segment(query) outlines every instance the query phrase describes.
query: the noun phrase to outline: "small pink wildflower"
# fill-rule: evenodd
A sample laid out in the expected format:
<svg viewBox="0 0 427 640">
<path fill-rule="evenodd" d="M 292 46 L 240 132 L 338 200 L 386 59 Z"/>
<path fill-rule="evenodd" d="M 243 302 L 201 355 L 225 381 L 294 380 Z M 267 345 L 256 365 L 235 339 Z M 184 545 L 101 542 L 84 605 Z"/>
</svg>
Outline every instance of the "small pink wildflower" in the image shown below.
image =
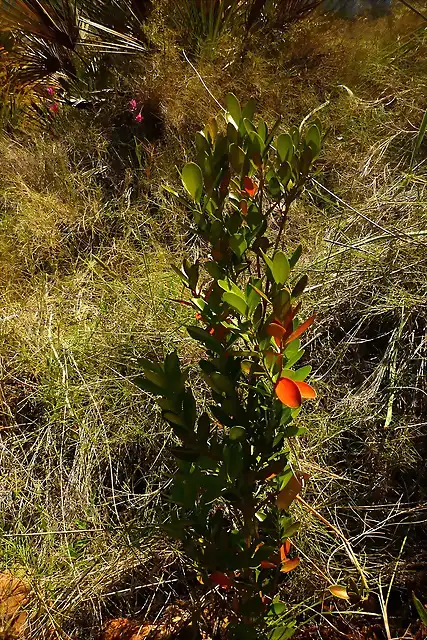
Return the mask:
<svg viewBox="0 0 427 640">
<path fill-rule="evenodd" d="M 137 103 L 135 99 L 131 99 L 129 102 L 129 107 L 131 111 L 135 111 L 137 107 Z"/>
<path fill-rule="evenodd" d="M 48 88 L 47 86 L 47 92 L 49 96 L 53 96 L 55 93 L 55 89 L 53 87 L 49 86 Z"/>
<path fill-rule="evenodd" d="M 138 113 L 135 117 L 136 122 L 140 123 L 141 122 L 142 122 L 144 118 L 143 117 L 141 113 Z"/>
<path fill-rule="evenodd" d="M 55 102 L 49 105 L 49 110 L 52 112 L 50 113 L 56 114 L 58 112 L 59 108 L 58 104 Z"/>
</svg>

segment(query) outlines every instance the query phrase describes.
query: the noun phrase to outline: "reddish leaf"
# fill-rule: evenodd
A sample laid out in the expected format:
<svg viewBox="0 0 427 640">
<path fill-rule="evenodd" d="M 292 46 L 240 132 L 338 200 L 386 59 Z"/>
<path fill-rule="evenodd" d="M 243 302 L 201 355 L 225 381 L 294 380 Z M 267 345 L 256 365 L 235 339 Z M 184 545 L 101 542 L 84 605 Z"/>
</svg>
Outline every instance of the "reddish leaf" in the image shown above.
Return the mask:
<svg viewBox="0 0 427 640">
<path fill-rule="evenodd" d="M 220 185 L 220 192 L 223 194 L 227 192 L 231 179 L 231 175 L 230 171 L 227 171 L 227 172 L 222 179 Z"/>
<path fill-rule="evenodd" d="M 281 402 L 286 406 L 293 408 L 297 408 L 301 405 L 302 399 L 300 391 L 296 383 L 290 379 L 285 377 L 281 377 L 277 382 L 275 386 L 275 390 L 276 394 Z"/>
<path fill-rule="evenodd" d="M 285 329 L 287 330 L 291 324 L 291 323 L 300 310 L 301 306 L 301 302 L 299 302 L 295 307 L 295 308 L 290 307 L 286 313 L 283 320 L 282 324 Z"/>
<path fill-rule="evenodd" d="M 295 558 L 285 561 L 282 566 L 280 570 L 282 573 L 286 573 L 291 571 L 297 567 L 300 563 L 300 559 L 299 557 L 295 557 Z"/>
<path fill-rule="evenodd" d="M 330 585 L 328 589 L 334 596 L 340 599 L 348 600 L 349 596 L 347 590 L 344 586 L 338 585 Z"/>
<path fill-rule="evenodd" d="M 248 208 L 248 204 L 246 200 L 242 200 L 240 202 L 240 206 L 243 217 L 247 215 Z"/>
<path fill-rule="evenodd" d="M 249 196 L 252 197 L 255 195 L 258 189 L 257 185 L 247 176 L 245 176 L 243 180 L 244 189 Z"/>
<path fill-rule="evenodd" d="M 225 589 L 230 589 L 233 583 L 233 582 L 227 575 L 222 572 L 217 571 L 209 575 L 210 580 L 221 587 Z"/>
<path fill-rule="evenodd" d="M 282 339 L 286 332 L 285 328 L 279 323 L 274 321 L 268 325 L 266 329 L 266 333 L 274 338 L 277 345 L 280 346 Z"/>
<path fill-rule="evenodd" d="M 305 332 L 307 328 L 309 328 L 314 321 L 315 317 L 315 314 L 314 314 L 303 323 L 294 331 L 286 338 L 285 345 L 289 344 L 289 343 L 298 338 Z"/>
<path fill-rule="evenodd" d="M 301 394 L 301 397 L 305 399 L 314 399 L 318 396 L 314 388 L 310 385 L 304 382 L 299 381 L 295 381 L 295 383 L 298 387 L 299 390 Z"/>
<path fill-rule="evenodd" d="M 268 569 L 272 569 L 276 568 L 276 564 L 275 564 L 272 562 L 265 560 L 264 560 L 260 562 L 261 568 Z"/>
<path fill-rule="evenodd" d="M 290 551 L 291 543 L 289 539 L 285 539 L 287 540 L 284 542 L 280 548 L 280 556 L 282 563 L 287 561 L 289 552 Z"/>
<path fill-rule="evenodd" d="M 193 304 L 188 301 L 180 299 L 169 299 L 173 302 L 179 303 L 179 304 L 191 307 L 193 307 Z"/>
<path fill-rule="evenodd" d="M 300 491 L 303 485 L 301 480 L 297 477 L 294 474 L 287 483 L 285 487 L 281 490 L 277 497 L 277 504 L 278 508 L 283 509 L 287 511 L 289 507 Z"/>
</svg>

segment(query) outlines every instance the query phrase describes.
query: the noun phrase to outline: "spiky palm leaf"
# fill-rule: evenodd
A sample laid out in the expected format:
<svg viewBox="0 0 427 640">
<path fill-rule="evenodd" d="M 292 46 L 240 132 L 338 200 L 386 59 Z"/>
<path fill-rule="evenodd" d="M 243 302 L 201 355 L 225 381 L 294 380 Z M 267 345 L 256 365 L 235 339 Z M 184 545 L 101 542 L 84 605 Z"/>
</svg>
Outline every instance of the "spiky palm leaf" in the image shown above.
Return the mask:
<svg viewBox="0 0 427 640">
<path fill-rule="evenodd" d="M 8 68 L 13 68 L 12 79 L 18 86 L 35 83 L 52 74 L 60 72 L 64 77 L 75 78 L 75 56 L 86 58 L 92 56 L 92 52 L 117 53 L 139 53 L 147 51 L 142 26 L 151 5 L 151 0 L 93 0 L 89 3 L 78 0 L 3 0 L 0 9 L 0 32 L 11 32 L 17 37 Z"/>
<path fill-rule="evenodd" d="M 15 31 L 34 36 L 42 39 L 73 50 L 78 42 L 79 30 L 77 20 L 77 8 L 74 0 L 54 0 L 47 2 L 36 0 L 3 0 L 0 11 L 0 29 Z"/>
</svg>

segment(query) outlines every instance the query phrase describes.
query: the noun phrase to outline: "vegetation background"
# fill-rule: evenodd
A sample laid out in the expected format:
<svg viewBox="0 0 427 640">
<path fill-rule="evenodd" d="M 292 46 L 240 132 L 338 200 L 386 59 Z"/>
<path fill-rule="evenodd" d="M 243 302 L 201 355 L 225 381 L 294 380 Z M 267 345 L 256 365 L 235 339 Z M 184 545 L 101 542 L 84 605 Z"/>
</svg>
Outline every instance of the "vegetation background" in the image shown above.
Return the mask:
<svg viewBox="0 0 427 640">
<path fill-rule="evenodd" d="M 298 418 L 309 433 L 294 443 L 295 464 L 311 475 L 303 497 L 347 538 L 358 557 L 373 593 L 362 616 L 346 614 L 359 608 L 324 597 L 328 581 L 344 584 L 357 577 L 341 539 L 300 504 L 293 511 L 304 524 L 294 543 L 303 561 L 287 580 L 286 597 L 313 638 L 317 628 L 341 628 L 344 620 L 359 628 L 370 620 L 377 638 L 405 637 L 415 616 L 410 593 L 427 601 L 426 490 L 426 401 L 427 177 L 423 119 L 426 106 L 427 34 L 425 17 L 400 4 L 390 16 L 345 21 L 317 9 L 292 24 L 260 24 L 248 34 L 225 27 L 214 44 L 166 1 L 157 1 L 141 31 L 101 45 L 88 55 L 78 54 L 78 63 L 68 77 L 62 68 L 25 79 L 21 72 L 36 67 L 34 41 L 10 41 L 18 24 L 2 13 L 0 174 L 0 568 L 26 577 L 32 587 L 29 638 L 43 638 L 55 630 L 60 638 L 95 637 L 107 619 L 121 616 L 155 620 L 168 604 L 185 599 L 192 579 L 181 553 L 158 529 L 171 507 L 162 499 L 174 466 L 168 450 L 172 438 L 149 398 L 134 385 L 139 356 L 163 357 L 163 350 L 175 347 L 189 364 L 197 360 L 197 352 L 183 329 L 188 313 L 170 300 L 181 296 L 179 280 L 169 265 L 190 251 L 196 258 L 199 247 L 184 215 L 162 185 L 179 186 L 178 168 L 193 157 L 193 136 L 218 110 L 229 90 L 243 101 L 255 96 L 258 112 L 272 124 L 281 115 L 284 127 L 298 123 L 315 109 L 328 133 L 316 175 L 290 217 L 286 249 L 304 246 L 301 269 L 311 277 L 305 312 L 319 316 L 304 359 L 312 365 L 319 399 Z M 196 378 L 194 384 L 203 398 L 204 386 Z"/>
</svg>

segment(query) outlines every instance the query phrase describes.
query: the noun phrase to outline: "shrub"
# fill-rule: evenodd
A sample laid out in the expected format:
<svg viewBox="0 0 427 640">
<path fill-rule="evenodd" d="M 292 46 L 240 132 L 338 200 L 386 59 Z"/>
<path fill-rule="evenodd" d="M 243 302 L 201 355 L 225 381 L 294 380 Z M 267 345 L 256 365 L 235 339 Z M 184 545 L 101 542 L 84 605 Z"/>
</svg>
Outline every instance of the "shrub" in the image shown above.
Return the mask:
<svg viewBox="0 0 427 640">
<path fill-rule="evenodd" d="M 256 637 L 287 638 L 293 634 L 293 623 L 285 616 L 286 605 L 280 601 L 280 585 L 286 574 L 300 563 L 293 554 L 290 539 L 299 527 L 289 514 L 290 505 L 301 489 L 303 478 L 290 464 L 288 438 L 304 433 L 304 429 L 294 423 L 304 399 L 316 398 L 315 390 L 305 381 L 312 367 L 295 368 L 303 353 L 299 339 L 314 321 L 313 316 L 300 323 L 298 318 L 307 277 L 295 278 L 292 273 L 301 255 L 301 245 L 288 257 L 281 248 L 290 207 L 302 191 L 321 146 L 320 126 L 317 122 L 276 136 L 278 121 L 270 132 L 262 119 L 255 127 L 253 100 L 242 109 L 234 94 L 227 97 L 226 123 L 213 119 L 196 135 L 197 163 L 190 162 L 182 170 L 182 181 L 190 200 L 173 192 L 188 207 L 206 256 L 192 264 L 187 258 L 177 270 L 189 295 L 178 302 L 194 309 L 197 322 L 187 327 L 189 335 L 199 344 L 204 356 L 199 361 L 199 371 L 210 392 L 211 400 L 208 407 L 199 407 L 188 379 L 188 368 L 182 365 L 176 352 L 168 354 L 163 363 L 142 360 L 144 375 L 136 379 L 140 388 L 154 396 L 180 444 L 172 452 L 178 462 L 169 499 L 179 507 L 166 526 L 168 533 L 180 540 L 200 580 L 208 590 L 217 585 L 228 605 L 229 630 L 233 637 Z M 272 234 L 269 223 L 273 218 L 279 231 Z"/>
</svg>

